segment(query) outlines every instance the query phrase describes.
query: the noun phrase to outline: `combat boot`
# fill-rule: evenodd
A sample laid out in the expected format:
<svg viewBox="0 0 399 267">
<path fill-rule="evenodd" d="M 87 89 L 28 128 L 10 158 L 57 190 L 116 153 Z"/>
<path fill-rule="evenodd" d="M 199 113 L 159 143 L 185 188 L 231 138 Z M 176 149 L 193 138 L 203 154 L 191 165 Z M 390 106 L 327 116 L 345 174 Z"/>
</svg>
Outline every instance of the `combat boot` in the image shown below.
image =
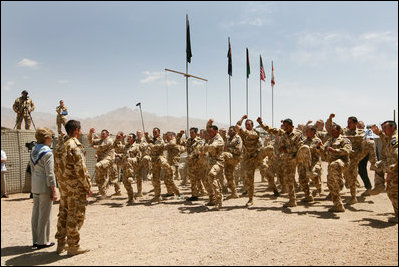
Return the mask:
<svg viewBox="0 0 399 267">
<path fill-rule="evenodd" d="M 128 205 L 131 204 L 135 203 L 135 201 L 133 197 L 129 197 L 128 201 L 127 202 Z"/>
<path fill-rule="evenodd" d="M 253 200 L 251 197 L 246 204 L 246 207 L 250 207 L 253 206 Z"/>
<path fill-rule="evenodd" d="M 370 195 L 371 189 L 366 189 L 366 191 L 365 191 L 360 195 L 363 196 L 370 196 L 371 194 Z"/>
<path fill-rule="evenodd" d="M 385 188 L 384 184 L 379 184 L 370 191 L 370 195 L 377 195 L 385 190 Z"/>
<path fill-rule="evenodd" d="M 63 252 L 67 251 L 68 247 L 67 247 L 65 242 L 58 242 L 56 252 L 57 254 L 61 254 Z"/>
<path fill-rule="evenodd" d="M 328 209 L 330 210 L 327 211 L 332 212 L 345 212 L 345 209 L 342 204 L 337 204 L 339 205 L 336 205 Z"/>
<path fill-rule="evenodd" d="M 206 205 L 207 206 L 214 206 L 217 204 L 213 201 L 209 201 Z"/>
<path fill-rule="evenodd" d="M 280 194 L 277 189 L 276 187 L 273 191 L 273 195 L 276 197 L 280 196 Z"/>
<path fill-rule="evenodd" d="M 358 203 L 357 198 L 356 197 L 352 197 L 348 202 L 345 203 L 348 205 L 352 205 Z"/>
<path fill-rule="evenodd" d="M 116 192 L 113 194 L 111 195 L 114 196 L 121 196 L 122 195 L 120 191 Z"/>
<path fill-rule="evenodd" d="M 143 196 L 142 192 L 139 191 L 136 195 L 136 197 L 143 197 Z"/>
<path fill-rule="evenodd" d="M 309 195 L 306 195 L 308 196 L 304 196 L 306 197 L 302 199 L 301 202 L 313 202 L 314 200 L 313 196 Z"/>
<path fill-rule="evenodd" d="M 151 202 L 158 202 L 162 201 L 162 197 L 160 196 L 155 196 L 152 200 L 151 198 Z"/>
<path fill-rule="evenodd" d="M 289 201 L 282 206 L 284 207 L 296 207 L 297 205 L 296 201 L 295 200 L 291 200 Z"/>
<path fill-rule="evenodd" d="M 231 194 L 230 199 L 234 199 L 239 198 L 238 194 L 235 192 Z"/>
<path fill-rule="evenodd" d="M 388 222 L 397 224 L 398 222 L 398 216 L 394 216 L 396 217 L 392 217 L 388 219 Z"/>
<path fill-rule="evenodd" d="M 69 247 L 68 250 L 67 254 L 68 256 L 72 256 L 82 254 L 87 252 L 91 250 L 87 249 L 83 249 L 79 247 L 81 246 L 76 246 L 78 247 Z"/>
</svg>

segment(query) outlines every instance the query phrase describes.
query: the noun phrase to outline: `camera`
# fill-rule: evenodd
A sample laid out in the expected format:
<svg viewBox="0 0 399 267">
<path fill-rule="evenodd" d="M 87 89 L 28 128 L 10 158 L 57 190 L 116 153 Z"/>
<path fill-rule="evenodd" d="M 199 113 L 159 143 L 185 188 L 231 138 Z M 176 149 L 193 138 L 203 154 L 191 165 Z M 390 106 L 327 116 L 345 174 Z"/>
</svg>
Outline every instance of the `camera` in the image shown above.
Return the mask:
<svg viewBox="0 0 399 267">
<path fill-rule="evenodd" d="M 34 141 L 32 141 L 25 144 L 25 145 L 28 149 L 28 151 L 31 151 L 36 144 L 38 142 Z"/>
</svg>

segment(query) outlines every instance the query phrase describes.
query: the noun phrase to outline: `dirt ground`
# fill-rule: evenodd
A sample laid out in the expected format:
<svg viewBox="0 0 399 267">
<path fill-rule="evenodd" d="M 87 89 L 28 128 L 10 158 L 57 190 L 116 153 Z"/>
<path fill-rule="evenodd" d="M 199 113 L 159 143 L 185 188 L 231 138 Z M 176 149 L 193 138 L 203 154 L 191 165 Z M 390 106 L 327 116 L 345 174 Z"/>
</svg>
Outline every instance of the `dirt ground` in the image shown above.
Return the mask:
<svg viewBox="0 0 399 267">
<path fill-rule="evenodd" d="M 327 210 L 333 203 L 317 197 L 314 203 L 306 204 L 299 201 L 296 208 L 281 208 L 288 199 L 286 194 L 275 198 L 272 192 L 266 191 L 267 184 L 262 182 L 257 171 L 255 182 L 255 203 L 251 208 L 245 208 L 247 198 L 224 200 L 221 211 L 215 211 L 205 205 L 207 199 L 203 196 L 199 201 L 191 203 L 180 199 L 170 199 L 158 204 L 150 204 L 148 200 L 153 197 L 151 181 L 144 182 L 144 197 L 133 205 L 126 205 L 127 195 L 123 187 L 123 195 L 100 201 L 90 196 L 84 224 L 81 230 L 81 246 L 90 249 L 88 253 L 71 257 L 65 254 L 57 255 L 54 247 L 35 251 L 30 247 L 32 243 L 30 220 L 32 207 L 32 201 L 27 194 L 15 194 L 6 199 L 1 199 L 1 265 L 182 265 L 398 265 L 398 224 L 388 223 L 388 218 L 393 216 L 393 210 L 386 193 L 365 198 L 359 197 L 359 203 L 347 208 L 345 213 L 329 213 Z M 55 241 L 58 204 L 55 204 L 52 215 L 51 241 Z M 186 197 L 191 191 L 188 186 L 179 186 Z M 349 199 L 349 190 L 343 189 L 343 200 Z M 360 185 L 358 196 L 365 190 L 359 176 Z M 297 192 L 298 201 L 304 196 L 303 192 Z M 322 178 L 327 192 L 325 170 Z M 113 193 L 112 187 L 108 192 L 109 195 Z M 166 193 L 163 185 L 161 193 Z M 373 180 L 374 172 L 369 176 Z M 98 192 L 95 186 L 93 191 Z"/>
</svg>

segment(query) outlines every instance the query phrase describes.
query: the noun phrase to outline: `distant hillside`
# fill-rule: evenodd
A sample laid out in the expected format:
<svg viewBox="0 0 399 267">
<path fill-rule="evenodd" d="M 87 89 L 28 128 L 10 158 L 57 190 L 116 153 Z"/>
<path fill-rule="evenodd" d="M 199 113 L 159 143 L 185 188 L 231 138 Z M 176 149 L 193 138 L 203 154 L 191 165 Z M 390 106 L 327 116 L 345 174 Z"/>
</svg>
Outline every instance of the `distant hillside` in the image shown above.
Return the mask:
<svg viewBox="0 0 399 267">
<path fill-rule="evenodd" d="M 83 119 L 71 116 L 69 119 L 76 119 L 82 122 L 82 133 L 88 133 L 90 128 L 95 128 L 97 133 L 104 129 L 108 129 L 112 134 L 116 134 L 117 131 L 122 131 L 126 133 L 134 131 L 134 132 L 142 128 L 140 113 L 140 109 L 132 109 L 127 107 L 123 107 L 98 116 L 86 119 Z M 186 117 L 162 117 L 152 113 L 147 112 L 143 112 L 144 126 L 146 131 L 152 133 L 152 129 L 156 127 L 160 128 L 162 132 L 171 131 L 177 132 L 183 129 L 186 130 Z M 56 114 L 38 112 L 34 111 L 32 115 L 36 127 L 48 127 L 56 131 Z M 15 124 L 16 114 L 11 108 L 1 107 L 1 127 L 14 128 Z M 190 127 L 205 128 L 207 120 L 205 120 L 190 118 Z M 214 124 L 221 128 L 222 127 L 227 128 L 228 124 L 222 124 L 215 122 Z M 24 126 L 24 121 L 22 124 L 22 129 Z M 34 129 L 32 125 L 30 129 Z"/>
</svg>

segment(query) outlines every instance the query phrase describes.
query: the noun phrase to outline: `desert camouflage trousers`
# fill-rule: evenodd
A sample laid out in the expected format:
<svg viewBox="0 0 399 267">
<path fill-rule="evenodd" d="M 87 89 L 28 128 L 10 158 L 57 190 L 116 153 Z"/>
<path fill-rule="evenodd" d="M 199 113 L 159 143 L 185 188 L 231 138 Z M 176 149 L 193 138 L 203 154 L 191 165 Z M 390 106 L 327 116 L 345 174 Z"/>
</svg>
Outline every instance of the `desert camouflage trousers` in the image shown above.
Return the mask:
<svg viewBox="0 0 399 267">
<path fill-rule="evenodd" d="M 386 190 L 389 198 L 391 200 L 394 211 L 396 218 L 398 215 L 398 174 L 397 172 L 393 172 L 392 175 L 391 179 L 387 184 Z"/>
<path fill-rule="evenodd" d="M 80 236 L 79 231 L 84 223 L 86 207 L 87 205 L 86 192 L 72 193 L 74 192 L 61 192 L 58 217 L 57 228 L 57 232 L 55 236 L 59 244 L 63 244 L 67 243 L 70 248 L 75 247 L 79 247 Z"/>
<path fill-rule="evenodd" d="M 265 157 L 261 162 L 258 167 L 262 177 L 265 177 L 268 182 L 268 189 L 273 191 L 277 189 L 276 184 L 274 178 L 275 175 L 274 174 L 271 162 L 268 157 Z"/>
<path fill-rule="evenodd" d="M 309 181 L 312 180 L 316 188 L 320 192 L 321 190 L 321 173 L 322 169 L 321 166 L 321 162 L 317 161 L 316 162 L 312 162 L 311 152 L 309 146 L 303 144 L 298 151 L 297 156 L 297 168 L 299 180 L 299 183 L 306 196 L 310 195 Z"/>
<path fill-rule="evenodd" d="M 236 187 L 236 182 L 234 176 L 234 172 L 236 169 L 236 167 L 239 163 L 240 159 L 236 157 L 232 157 L 234 156 L 230 153 L 228 152 L 222 152 L 225 153 L 229 153 L 228 157 L 225 157 L 225 165 L 224 169 L 225 175 L 227 182 L 227 186 L 230 190 L 232 194 L 237 194 Z"/>
<path fill-rule="evenodd" d="M 340 191 L 343 185 L 343 172 L 346 166 L 346 164 L 340 159 L 330 162 L 328 168 L 327 181 L 327 185 L 329 189 L 334 206 L 338 206 L 342 205 L 341 197 L 340 195 Z"/>
<path fill-rule="evenodd" d="M 65 125 L 67 121 L 67 118 L 65 116 L 59 117 L 61 116 L 57 116 L 57 121 L 56 119 L 58 133 L 61 134 L 62 130 L 61 125 L 63 125 L 65 129 L 65 126 Z"/>
<path fill-rule="evenodd" d="M 199 163 L 197 159 L 190 159 L 185 163 L 185 167 L 187 171 L 187 176 L 190 182 L 191 189 L 191 193 L 193 197 L 197 197 L 203 194 L 204 193 L 203 188 L 201 182 L 201 174 L 203 175 L 204 173 L 202 167 Z"/>
<path fill-rule="evenodd" d="M 16 122 L 16 127 L 17 129 L 21 129 L 21 125 L 23 120 L 25 121 L 25 129 L 28 130 L 30 129 L 31 122 L 31 118 L 30 118 L 29 114 L 25 115 L 23 114 L 19 114 L 21 115 L 17 115 Z"/>
<path fill-rule="evenodd" d="M 223 173 L 223 168 L 224 168 L 223 164 L 216 162 L 209 162 L 207 166 L 207 171 L 206 176 L 207 184 L 204 184 L 209 196 L 209 201 L 218 204 L 216 203 L 221 203 L 223 197 L 222 194 L 222 190 L 223 188 L 218 177 Z"/>
<path fill-rule="evenodd" d="M 117 167 L 113 160 L 109 157 L 107 157 L 97 162 L 95 165 L 96 176 L 95 179 L 97 185 L 99 189 L 99 193 L 104 196 L 106 195 L 106 189 L 108 185 L 108 181 L 110 182 L 109 183 L 114 185 L 116 193 L 120 193 L 120 188 L 118 175 L 117 171 Z"/>
<path fill-rule="evenodd" d="M 180 195 L 180 191 L 179 190 L 175 184 L 172 177 L 173 173 L 172 167 L 169 164 L 166 158 L 162 156 L 161 157 L 157 157 L 152 159 L 152 174 L 153 172 L 152 182 L 154 189 L 155 196 L 153 197 L 157 198 L 161 196 L 161 170 L 164 170 L 165 173 L 164 178 L 164 182 L 168 192 L 173 192 L 176 196 Z"/>
</svg>

